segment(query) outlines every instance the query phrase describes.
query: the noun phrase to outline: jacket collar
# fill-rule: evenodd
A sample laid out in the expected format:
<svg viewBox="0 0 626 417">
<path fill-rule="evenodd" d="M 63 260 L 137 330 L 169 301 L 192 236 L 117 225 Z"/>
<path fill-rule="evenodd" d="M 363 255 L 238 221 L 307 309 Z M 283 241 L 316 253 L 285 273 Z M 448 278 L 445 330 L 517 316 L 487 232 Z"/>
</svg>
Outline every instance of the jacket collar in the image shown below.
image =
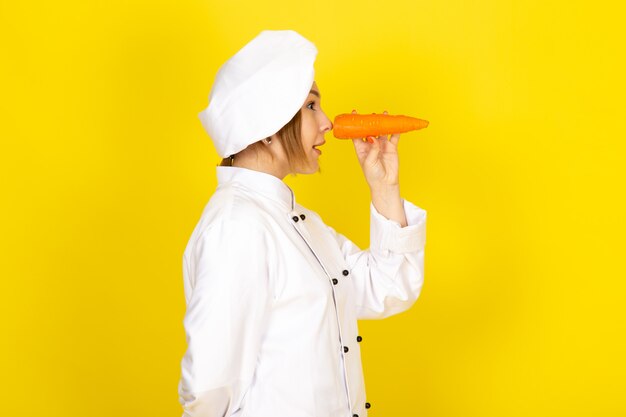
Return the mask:
<svg viewBox="0 0 626 417">
<path fill-rule="evenodd" d="M 254 193 L 257 193 L 280 204 L 287 212 L 295 210 L 295 197 L 292 190 L 280 179 L 270 174 L 239 167 L 217 166 L 217 175 L 218 187 L 224 186 L 228 184 L 236 184 Z"/>
</svg>

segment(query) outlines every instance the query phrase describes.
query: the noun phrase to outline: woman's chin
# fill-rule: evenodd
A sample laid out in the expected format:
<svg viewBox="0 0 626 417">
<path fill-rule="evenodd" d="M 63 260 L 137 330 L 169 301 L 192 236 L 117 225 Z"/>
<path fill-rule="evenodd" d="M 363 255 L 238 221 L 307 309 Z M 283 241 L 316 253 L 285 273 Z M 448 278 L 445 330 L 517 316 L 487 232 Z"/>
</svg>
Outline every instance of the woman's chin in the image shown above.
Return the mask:
<svg viewBox="0 0 626 417">
<path fill-rule="evenodd" d="M 318 172 L 320 172 L 320 167 L 318 162 L 316 161 L 309 161 L 309 162 L 308 166 L 300 169 L 298 173 L 307 175 L 311 174 L 314 174 Z"/>
</svg>

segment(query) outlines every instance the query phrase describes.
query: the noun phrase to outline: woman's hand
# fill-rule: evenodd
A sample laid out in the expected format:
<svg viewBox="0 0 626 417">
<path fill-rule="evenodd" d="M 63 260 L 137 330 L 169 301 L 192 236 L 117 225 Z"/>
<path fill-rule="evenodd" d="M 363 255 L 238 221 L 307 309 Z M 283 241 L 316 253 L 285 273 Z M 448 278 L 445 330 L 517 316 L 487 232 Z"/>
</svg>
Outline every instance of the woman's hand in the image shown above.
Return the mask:
<svg viewBox="0 0 626 417">
<path fill-rule="evenodd" d="M 379 213 L 389 219 L 396 221 L 403 227 L 407 224 L 403 203 L 400 196 L 399 183 L 399 159 L 397 150 L 400 134 L 392 134 L 388 140 L 387 134 L 376 137 L 368 137 L 366 142 L 362 139 L 352 139 L 356 154 L 370 189 L 374 206 Z M 356 109 L 351 112 L 356 115 Z"/>
<path fill-rule="evenodd" d="M 383 135 L 376 137 L 368 137 L 366 141 L 360 138 L 356 139 L 352 139 L 358 159 L 365 176 L 367 182 L 371 189 L 391 187 L 399 187 L 399 164 L 397 148 L 400 136 L 399 134 L 394 134 L 388 139 L 388 135 Z M 352 114 L 356 114 L 356 110 L 352 110 Z M 386 110 L 383 114 L 387 114 Z"/>
</svg>

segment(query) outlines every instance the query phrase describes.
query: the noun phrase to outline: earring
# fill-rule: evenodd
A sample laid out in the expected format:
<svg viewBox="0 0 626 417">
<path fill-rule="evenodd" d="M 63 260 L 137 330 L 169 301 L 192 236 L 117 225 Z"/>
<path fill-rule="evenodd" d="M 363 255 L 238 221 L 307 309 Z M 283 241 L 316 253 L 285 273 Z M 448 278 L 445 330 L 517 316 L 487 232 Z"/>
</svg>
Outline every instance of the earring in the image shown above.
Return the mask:
<svg viewBox="0 0 626 417">
<path fill-rule="evenodd" d="M 265 141 L 267 144 L 271 144 L 271 137 L 270 139 L 269 137 L 265 139 Z"/>
</svg>

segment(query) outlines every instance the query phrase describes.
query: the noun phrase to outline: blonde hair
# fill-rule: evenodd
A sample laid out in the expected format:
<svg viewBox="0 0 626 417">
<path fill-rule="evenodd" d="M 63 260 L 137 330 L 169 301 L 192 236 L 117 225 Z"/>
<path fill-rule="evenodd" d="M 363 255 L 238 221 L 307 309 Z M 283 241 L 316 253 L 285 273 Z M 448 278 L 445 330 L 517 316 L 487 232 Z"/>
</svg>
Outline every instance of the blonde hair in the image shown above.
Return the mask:
<svg viewBox="0 0 626 417">
<path fill-rule="evenodd" d="M 279 138 L 285 151 L 290 169 L 294 174 L 299 166 L 306 166 L 308 162 L 306 154 L 301 142 L 301 110 L 296 113 L 292 119 L 276 133 Z M 255 148 L 257 152 L 266 151 L 260 140 L 248 146 L 251 150 Z M 236 154 L 221 160 L 220 166 L 232 166 L 232 160 Z"/>
</svg>

